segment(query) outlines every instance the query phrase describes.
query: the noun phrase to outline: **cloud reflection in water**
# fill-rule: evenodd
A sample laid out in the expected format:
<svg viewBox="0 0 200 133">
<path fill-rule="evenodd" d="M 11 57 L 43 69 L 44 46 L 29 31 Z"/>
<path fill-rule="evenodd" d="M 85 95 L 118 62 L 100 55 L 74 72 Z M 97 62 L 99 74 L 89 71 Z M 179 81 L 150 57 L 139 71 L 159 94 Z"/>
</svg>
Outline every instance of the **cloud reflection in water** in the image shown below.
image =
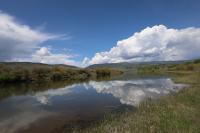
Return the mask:
<svg viewBox="0 0 200 133">
<path fill-rule="evenodd" d="M 129 105 L 136 106 L 142 101 L 148 98 L 155 99 L 160 97 L 171 92 L 176 92 L 183 88 L 185 86 L 182 84 L 176 84 L 169 78 L 159 78 L 155 79 L 144 79 L 126 80 L 104 81 L 100 82 L 92 81 L 88 82 L 90 83 L 83 83 L 82 86 L 86 89 L 93 89 L 98 93 L 110 94 L 117 98 L 119 98 L 121 103 Z M 71 92 L 72 94 L 73 88 L 74 88 L 79 85 L 80 87 L 80 84 L 69 86 L 67 86 L 64 88 L 48 90 L 43 92 L 36 93 L 34 97 L 36 97 L 37 101 L 41 103 L 42 104 L 50 104 L 50 101 L 52 97 L 65 95 Z"/>
<path fill-rule="evenodd" d="M 119 98 L 121 103 L 124 104 L 135 106 L 136 106 L 142 101 L 148 98 L 155 99 L 160 97 L 171 92 L 176 92 L 185 86 L 182 84 L 175 84 L 171 79 L 167 78 L 160 78 L 158 79 L 140 79 L 136 80 L 120 81 L 107 81 L 99 82 L 91 81 L 87 84 L 85 84 L 83 85 L 87 88 L 91 88 L 95 89 L 98 93 L 101 93 L 112 94 L 114 97 Z"/>
</svg>

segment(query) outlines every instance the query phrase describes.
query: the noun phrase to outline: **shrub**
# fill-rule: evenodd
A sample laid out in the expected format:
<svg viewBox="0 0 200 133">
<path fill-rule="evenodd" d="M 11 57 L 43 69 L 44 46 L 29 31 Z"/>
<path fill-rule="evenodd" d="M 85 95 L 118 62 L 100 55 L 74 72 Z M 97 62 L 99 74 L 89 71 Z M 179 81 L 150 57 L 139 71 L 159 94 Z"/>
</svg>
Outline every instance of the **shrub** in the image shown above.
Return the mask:
<svg viewBox="0 0 200 133">
<path fill-rule="evenodd" d="M 196 64 L 200 63 L 200 59 L 198 59 L 193 62 Z"/>
</svg>

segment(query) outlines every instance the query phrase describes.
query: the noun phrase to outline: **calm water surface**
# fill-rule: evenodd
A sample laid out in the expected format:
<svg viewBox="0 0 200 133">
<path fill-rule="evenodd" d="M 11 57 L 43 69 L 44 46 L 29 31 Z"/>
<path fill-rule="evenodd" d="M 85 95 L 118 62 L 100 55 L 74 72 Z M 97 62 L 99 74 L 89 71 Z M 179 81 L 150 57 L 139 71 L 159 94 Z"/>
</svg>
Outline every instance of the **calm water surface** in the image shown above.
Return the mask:
<svg viewBox="0 0 200 133">
<path fill-rule="evenodd" d="M 132 109 L 136 108 L 139 103 L 144 100 L 149 98 L 156 99 L 162 96 L 172 92 L 177 92 L 182 88 L 182 84 L 174 84 L 170 78 L 162 78 L 141 78 L 124 80 L 102 81 L 99 82 L 95 81 L 90 81 L 86 83 L 82 83 L 67 85 L 63 84 L 59 86 L 60 85 L 46 86 L 45 87 L 30 85 L 20 85 L 1 86 L 0 91 L 0 132 L 3 133 L 49 133 L 60 132 L 64 128 L 72 126 L 77 126 L 81 124 L 83 125 L 90 122 L 100 119 L 104 115 L 109 112 L 114 112 L 123 111 L 128 109 Z"/>
</svg>

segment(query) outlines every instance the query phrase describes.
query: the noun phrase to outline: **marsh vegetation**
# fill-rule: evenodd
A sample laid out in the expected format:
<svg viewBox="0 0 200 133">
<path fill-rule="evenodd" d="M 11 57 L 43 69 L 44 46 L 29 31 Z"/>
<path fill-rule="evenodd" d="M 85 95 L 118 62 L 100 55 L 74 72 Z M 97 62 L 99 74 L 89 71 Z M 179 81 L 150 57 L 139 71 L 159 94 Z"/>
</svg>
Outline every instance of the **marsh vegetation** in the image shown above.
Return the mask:
<svg viewBox="0 0 200 133">
<path fill-rule="evenodd" d="M 101 121 L 96 123 L 92 126 L 84 129 L 75 129 L 74 132 L 77 133 L 81 132 L 82 133 L 89 133 L 93 132 L 100 133 L 108 133 L 112 132 L 119 133 L 130 133 L 134 132 L 141 133 L 147 133 L 151 132 L 152 133 L 158 132 L 191 133 L 198 133 L 200 130 L 200 102 L 199 104 L 200 98 L 200 60 L 196 60 L 196 61 L 188 63 L 177 64 L 167 65 L 152 65 L 148 66 L 138 67 L 137 71 L 139 75 L 165 75 L 169 76 L 177 83 L 184 83 L 190 85 L 176 94 L 171 94 L 161 98 L 162 99 L 154 101 L 150 99 L 143 102 L 138 106 L 136 111 L 129 111 L 124 113 L 118 114 L 112 114 L 108 115 Z"/>
<path fill-rule="evenodd" d="M 26 65 L 14 66 L 13 68 L 13 65 L 0 64 L 0 83 L 17 82 L 35 82 L 54 81 L 71 81 L 69 80 L 78 81 L 92 79 L 96 79 L 104 77 L 109 77 L 119 75 L 123 72 L 115 69 L 100 68 L 98 69 L 90 69 L 74 68 L 62 66 L 39 65 L 37 65 L 33 67 L 32 66 L 28 67 Z"/>
</svg>

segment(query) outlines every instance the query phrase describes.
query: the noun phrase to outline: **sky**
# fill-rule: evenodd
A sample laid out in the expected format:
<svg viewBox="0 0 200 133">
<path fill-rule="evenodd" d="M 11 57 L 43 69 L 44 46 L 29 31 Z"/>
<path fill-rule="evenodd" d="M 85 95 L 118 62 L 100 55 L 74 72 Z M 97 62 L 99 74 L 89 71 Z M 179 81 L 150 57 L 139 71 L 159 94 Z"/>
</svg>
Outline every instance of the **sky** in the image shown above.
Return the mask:
<svg viewBox="0 0 200 133">
<path fill-rule="evenodd" d="M 200 9 L 200 0 L 83 0 L 14 0 L 0 0 L 0 61 L 37 62 L 51 64 L 63 64 L 81 66 L 81 67 L 93 64 L 107 63 L 126 62 L 151 61 L 184 60 L 200 58 L 200 17 L 199 13 Z"/>
</svg>

